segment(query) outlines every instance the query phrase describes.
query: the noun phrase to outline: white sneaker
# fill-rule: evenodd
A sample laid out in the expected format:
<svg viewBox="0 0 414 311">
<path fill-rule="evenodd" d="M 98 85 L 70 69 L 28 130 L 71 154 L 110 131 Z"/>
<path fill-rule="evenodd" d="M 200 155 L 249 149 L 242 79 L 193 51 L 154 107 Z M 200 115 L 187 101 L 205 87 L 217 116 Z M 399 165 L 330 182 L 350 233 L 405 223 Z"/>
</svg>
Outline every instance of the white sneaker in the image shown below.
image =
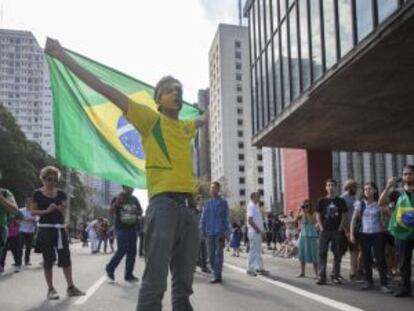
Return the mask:
<svg viewBox="0 0 414 311">
<path fill-rule="evenodd" d="M 382 293 L 386 294 L 390 294 L 393 293 L 393 290 L 388 287 L 389 286 L 383 285 L 380 289 Z"/>
<path fill-rule="evenodd" d="M 15 273 L 19 273 L 21 270 L 21 266 L 15 266 L 15 270 L 14 271 Z"/>
</svg>

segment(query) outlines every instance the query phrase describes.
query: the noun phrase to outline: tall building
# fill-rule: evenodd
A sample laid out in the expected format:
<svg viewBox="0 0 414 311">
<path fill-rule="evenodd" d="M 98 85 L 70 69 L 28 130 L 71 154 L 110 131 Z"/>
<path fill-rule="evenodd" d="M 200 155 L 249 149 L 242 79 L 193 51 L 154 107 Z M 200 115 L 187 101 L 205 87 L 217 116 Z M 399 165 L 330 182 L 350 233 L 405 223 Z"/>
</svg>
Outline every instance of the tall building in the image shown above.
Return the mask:
<svg viewBox="0 0 414 311">
<path fill-rule="evenodd" d="M 211 181 L 211 172 L 210 149 L 210 143 L 209 128 L 208 124 L 207 124 L 198 130 L 193 149 L 193 163 L 194 167 L 193 170 L 196 176 L 206 181 Z M 209 96 L 209 88 L 204 90 L 198 90 L 198 106 L 205 111 L 209 108 L 210 97 Z"/>
<path fill-rule="evenodd" d="M 248 27 L 220 24 L 216 33 L 209 52 L 210 98 L 210 123 L 211 161 L 211 176 L 212 180 L 222 181 L 224 190 L 231 206 L 240 205 L 245 205 L 248 200 L 251 191 L 260 191 L 263 195 L 263 176 L 262 151 L 251 145 L 252 132 L 251 117 L 250 84 L 248 37 Z"/>
<path fill-rule="evenodd" d="M 54 145 L 52 111 L 52 95 L 50 89 L 48 67 L 42 50 L 31 32 L 0 29 L 0 103 L 4 106 L 12 113 L 21 129 L 29 140 L 39 143 L 44 150 L 51 155 L 54 155 Z"/>
<path fill-rule="evenodd" d="M 86 202 L 89 208 L 94 207 L 109 208 L 112 198 L 114 197 L 122 191 L 122 186 L 118 184 L 90 175 L 86 173 L 79 173 L 81 179 L 83 183 L 86 194 Z"/>
<path fill-rule="evenodd" d="M 351 177 L 360 182 L 375 181 L 382 187 L 388 176 L 401 174 L 403 164 L 413 163 L 414 146 L 406 143 L 411 140 L 414 127 L 411 118 L 413 110 L 414 91 L 412 87 L 414 62 L 412 55 L 414 48 L 414 2 L 399 0 L 353 0 L 246 0 L 244 7 L 244 16 L 248 18 L 252 99 L 253 142 L 255 146 L 274 148 L 266 157 L 275 173 L 269 176 L 281 176 L 282 192 L 276 182 L 267 184 L 270 190 L 269 200 L 281 192 L 280 199 L 286 209 L 296 209 L 305 198 L 315 199 L 324 192 L 324 180 L 333 176 L 341 182 Z M 280 154 L 278 159 L 271 154 Z"/>
</svg>

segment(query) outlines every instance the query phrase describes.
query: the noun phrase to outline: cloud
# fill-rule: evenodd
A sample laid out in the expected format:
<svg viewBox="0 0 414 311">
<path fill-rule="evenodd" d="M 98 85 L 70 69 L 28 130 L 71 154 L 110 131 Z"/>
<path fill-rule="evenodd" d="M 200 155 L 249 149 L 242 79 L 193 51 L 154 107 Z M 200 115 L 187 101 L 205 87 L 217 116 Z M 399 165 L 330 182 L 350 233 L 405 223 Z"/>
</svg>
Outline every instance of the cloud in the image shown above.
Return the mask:
<svg viewBox="0 0 414 311">
<path fill-rule="evenodd" d="M 213 22 L 218 23 L 216 22 L 223 23 L 231 23 L 238 24 L 239 9 L 238 0 L 200 0 L 200 2 L 204 11 L 206 18 Z"/>
</svg>

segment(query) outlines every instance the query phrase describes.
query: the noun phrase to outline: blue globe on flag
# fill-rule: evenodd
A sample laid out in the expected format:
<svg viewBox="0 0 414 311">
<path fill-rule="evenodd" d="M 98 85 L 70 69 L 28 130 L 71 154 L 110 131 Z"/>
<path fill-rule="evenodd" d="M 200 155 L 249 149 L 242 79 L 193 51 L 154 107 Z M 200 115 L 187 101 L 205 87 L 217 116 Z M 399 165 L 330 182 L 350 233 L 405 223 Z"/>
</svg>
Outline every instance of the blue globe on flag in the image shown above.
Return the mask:
<svg viewBox="0 0 414 311">
<path fill-rule="evenodd" d="M 138 131 L 121 115 L 118 120 L 117 127 L 117 131 L 119 139 L 122 144 L 131 155 L 143 161 L 145 158 L 144 152 L 141 141 L 141 137 Z"/>
</svg>

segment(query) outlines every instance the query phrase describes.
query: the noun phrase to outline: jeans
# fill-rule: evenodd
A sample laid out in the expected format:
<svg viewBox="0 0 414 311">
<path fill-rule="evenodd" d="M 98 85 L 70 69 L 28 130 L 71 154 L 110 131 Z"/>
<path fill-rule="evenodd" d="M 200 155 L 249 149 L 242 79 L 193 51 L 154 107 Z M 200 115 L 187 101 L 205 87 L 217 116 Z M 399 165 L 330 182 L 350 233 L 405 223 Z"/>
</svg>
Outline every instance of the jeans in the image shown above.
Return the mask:
<svg viewBox="0 0 414 311">
<path fill-rule="evenodd" d="M 144 253 L 146 264 L 138 297 L 137 311 L 160 311 L 162 308 L 162 299 L 167 286 L 168 267 L 170 267 L 172 278 L 172 311 L 191 311 L 193 310 L 188 297 L 193 293 L 192 286 L 194 273 L 199 249 L 200 237 L 195 207 L 187 206 L 186 203 L 167 194 L 161 194 L 151 198 L 146 214 L 145 228 Z"/>
<path fill-rule="evenodd" d="M 213 271 L 213 275 L 215 279 L 222 279 L 222 271 L 224 256 L 225 237 L 224 234 L 218 234 L 212 235 L 207 237 L 207 241 L 209 258 L 212 271 Z"/>
<path fill-rule="evenodd" d="M 208 255 L 207 248 L 207 244 L 206 239 L 205 237 L 201 237 L 200 244 L 199 254 L 197 264 L 200 268 L 205 269 L 207 268 L 207 253 Z"/>
<path fill-rule="evenodd" d="M 326 273 L 327 259 L 330 242 L 332 245 L 331 249 L 334 256 L 334 261 L 332 275 L 334 277 L 339 277 L 340 268 L 341 262 L 341 257 L 339 248 L 340 232 L 336 231 L 321 231 L 319 239 L 319 276 L 321 280 L 326 280 Z"/>
<path fill-rule="evenodd" d="M 257 270 L 263 270 L 262 249 L 262 237 L 261 233 L 249 232 L 248 235 L 250 247 L 249 251 L 248 260 L 248 268 L 247 266 L 248 271 L 254 272 Z"/>
<path fill-rule="evenodd" d="M 137 251 L 137 233 L 135 228 L 128 229 L 122 228 L 120 229 L 116 229 L 117 245 L 117 249 L 115 253 L 106 267 L 107 271 L 111 272 L 113 273 L 117 267 L 124 256 L 126 255 L 126 261 L 125 278 L 129 278 L 133 276 L 133 272 L 134 268 L 136 255 Z"/>
<path fill-rule="evenodd" d="M 373 262 L 372 257 L 372 251 L 374 252 L 374 256 L 376 260 L 377 265 L 380 277 L 381 285 L 387 285 L 387 268 L 385 258 L 385 233 L 371 233 L 373 234 L 360 233 L 364 267 L 365 282 L 366 281 L 373 284 L 372 267 Z"/>
<path fill-rule="evenodd" d="M 396 240 L 399 256 L 399 268 L 401 276 L 401 287 L 407 290 L 411 290 L 411 267 L 412 255 L 414 247 L 414 240 Z"/>
<path fill-rule="evenodd" d="M 20 232 L 20 241 L 21 255 L 23 255 L 23 249 L 25 249 L 24 256 L 24 262 L 27 263 L 25 264 L 30 263 L 30 255 L 31 253 L 34 236 L 34 233 L 32 233 Z"/>
</svg>

